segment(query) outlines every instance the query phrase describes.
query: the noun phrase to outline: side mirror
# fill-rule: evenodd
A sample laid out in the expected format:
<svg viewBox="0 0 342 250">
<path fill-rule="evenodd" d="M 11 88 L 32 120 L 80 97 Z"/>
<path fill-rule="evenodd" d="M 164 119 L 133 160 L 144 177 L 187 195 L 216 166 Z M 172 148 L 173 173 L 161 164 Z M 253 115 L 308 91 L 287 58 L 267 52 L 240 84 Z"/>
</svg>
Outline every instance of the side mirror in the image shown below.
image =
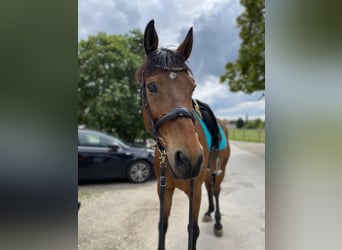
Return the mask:
<svg viewBox="0 0 342 250">
<path fill-rule="evenodd" d="M 120 149 L 120 146 L 116 144 L 109 144 L 108 147 L 112 149 L 111 150 L 116 152 L 117 151 Z"/>
</svg>

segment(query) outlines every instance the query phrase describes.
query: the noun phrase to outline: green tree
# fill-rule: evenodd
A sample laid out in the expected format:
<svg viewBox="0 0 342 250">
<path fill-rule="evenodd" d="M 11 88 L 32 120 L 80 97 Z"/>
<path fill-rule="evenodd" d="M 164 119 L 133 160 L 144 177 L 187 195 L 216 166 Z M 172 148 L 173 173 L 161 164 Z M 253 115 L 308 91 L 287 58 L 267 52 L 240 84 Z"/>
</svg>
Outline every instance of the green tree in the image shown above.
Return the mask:
<svg viewBox="0 0 342 250">
<path fill-rule="evenodd" d="M 135 72 L 144 57 L 144 50 L 140 44 L 143 44 L 143 35 L 139 30 L 135 30 L 125 35 L 108 35 L 104 33 L 99 33 L 95 36 L 91 36 L 86 40 L 79 41 L 78 48 L 79 80 L 78 87 L 78 123 L 113 134 L 127 141 L 133 142 L 135 138 L 142 137 L 145 131 L 141 117 L 139 97 L 135 80 Z"/>
<path fill-rule="evenodd" d="M 239 129 L 244 127 L 245 123 L 242 118 L 239 118 L 236 123 L 236 127 Z"/>
<path fill-rule="evenodd" d="M 228 62 L 225 67 L 225 74 L 221 76 L 220 80 L 222 83 L 228 81 L 228 83 L 232 92 L 242 91 L 245 93 L 250 94 L 256 91 L 260 91 L 265 90 L 265 5 L 264 0 L 241 0 L 241 3 L 245 8 L 242 14 L 237 19 L 237 24 L 240 29 L 240 37 L 242 40 L 237 60 L 234 62 Z"/>
</svg>

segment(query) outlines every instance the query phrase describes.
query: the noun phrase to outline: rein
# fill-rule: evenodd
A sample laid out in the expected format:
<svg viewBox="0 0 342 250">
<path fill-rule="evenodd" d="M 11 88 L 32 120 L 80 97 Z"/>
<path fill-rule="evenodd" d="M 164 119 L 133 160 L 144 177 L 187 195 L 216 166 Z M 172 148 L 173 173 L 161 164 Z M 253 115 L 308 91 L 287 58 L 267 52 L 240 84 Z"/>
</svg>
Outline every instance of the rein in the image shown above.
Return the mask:
<svg viewBox="0 0 342 250">
<path fill-rule="evenodd" d="M 160 169 L 161 173 L 160 180 L 160 212 L 159 235 L 159 244 L 158 249 L 162 249 L 164 245 L 164 232 L 165 228 L 164 213 L 164 206 L 165 190 L 167 181 L 165 175 L 167 154 L 166 149 L 167 151 L 166 145 L 164 141 L 158 134 L 158 128 L 165 122 L 169 120 L 174 120 L 180 118 L 189 118 L 195 123 L 195 117 L 193 113 L 186 108 L 182 106 L 178 106 L 162 117 L 156 121 L 153 120 L 149 105 L 147 100 L 146 91 L 146 83 L 144 79 L 144 75 L 145 71 L 143 70 L 141 74 L 140 91 L 142 103 L 144 107 L 147 114 L 152 131 L 153 136 L 156 143 L 156 146 L 160 154 Z M 188 249 L 192 250 L 193 246 L 193 215 L 192 211 L 193 207 L 193 196 L 194 176 L 190 180 L 189 210 L 189 220 L 188 231 L 189 235 L 188 240 Z M 187 71 L 186 69 L 181 67 L 173 68 L 163 67 L 156 64 L 155 68 L 161 69 L 166 71 L 175 72 Z"/>
</svg>

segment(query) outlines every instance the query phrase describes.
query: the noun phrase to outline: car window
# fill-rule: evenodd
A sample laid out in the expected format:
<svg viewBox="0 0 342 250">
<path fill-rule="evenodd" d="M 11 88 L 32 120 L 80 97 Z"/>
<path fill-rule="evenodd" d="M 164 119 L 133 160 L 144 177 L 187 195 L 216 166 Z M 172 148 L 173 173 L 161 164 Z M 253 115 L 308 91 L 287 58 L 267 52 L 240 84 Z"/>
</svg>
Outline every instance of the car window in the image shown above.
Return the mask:
<svg viewBox="0 0 342 250">
<path fill-rule="evenodd" d="M 79 135 L 79 140 L 80 146 L 87 146 L 98 147 L 102 147 L 106 146 L 101 139 L 102 138 L 98 135 L 90 133 L 82 132 L 80 132 Z"/>
<path fill-rule="evenodd" d="M 78 134 L 79 145 L 81 146 L 100 147 L 108 147 L 108 145 L 112 145 L 115 144 L 121 147 L 121 148 L 125 148 L 127 147 L 123 142 L 118 139 L 103 133 L 97 133 L 85 131 L 79 131 Z"/>
<path fill-rule="evenodd" d="M 114 143 L 114 140 L 113 139 L 109 137 L 101 136 L 100 139 L 102 144 L 105 145 L 109 145 Z"/>
</svg>

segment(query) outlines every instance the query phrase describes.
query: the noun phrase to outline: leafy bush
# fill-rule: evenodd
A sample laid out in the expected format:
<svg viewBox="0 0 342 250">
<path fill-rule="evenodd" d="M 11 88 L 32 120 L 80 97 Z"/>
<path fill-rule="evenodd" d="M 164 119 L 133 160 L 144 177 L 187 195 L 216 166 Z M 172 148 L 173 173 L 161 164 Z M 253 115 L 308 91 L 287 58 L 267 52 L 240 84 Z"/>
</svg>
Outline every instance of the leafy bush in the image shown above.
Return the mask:
<svg viewBox="0 0 342 250">
<path fill-rule="evenodd" d="M 265 122 L 264 122 L 260 119 L 259 118 L 248 122 L 248 125 L 247 123 L 246 128 L 253 129 L 264 128 L 265 126 Z"/>
</svg>

